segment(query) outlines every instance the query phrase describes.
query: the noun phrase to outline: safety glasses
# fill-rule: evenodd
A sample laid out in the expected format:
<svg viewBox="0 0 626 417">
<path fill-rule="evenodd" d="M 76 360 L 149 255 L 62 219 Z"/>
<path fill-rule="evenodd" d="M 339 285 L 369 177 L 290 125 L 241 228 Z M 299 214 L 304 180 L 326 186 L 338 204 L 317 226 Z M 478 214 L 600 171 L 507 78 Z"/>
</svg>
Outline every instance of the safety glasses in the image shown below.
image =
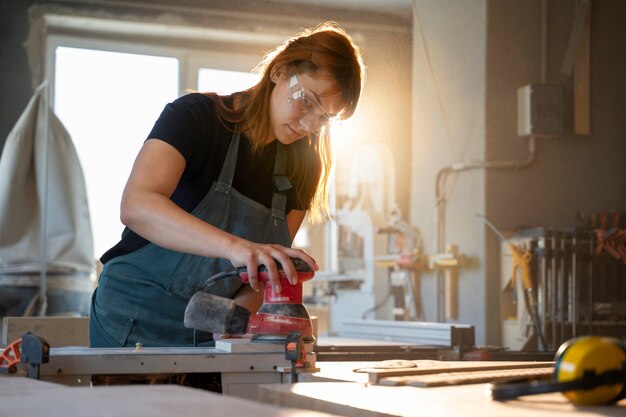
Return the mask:
<svg viewBox="0 0 626 417">
<path fill-rule="evenodd" d="M 317 133 L 330 123 L 331 117 L 324 109 L 315 95 L 315 94 L 303 86 L 300 80 L 299 74 L 295 68 L 291 68 L 288 83 L 288 100 L 291 110 L 300 115 L 300 124 L 308 133 Z"/>
</svg>

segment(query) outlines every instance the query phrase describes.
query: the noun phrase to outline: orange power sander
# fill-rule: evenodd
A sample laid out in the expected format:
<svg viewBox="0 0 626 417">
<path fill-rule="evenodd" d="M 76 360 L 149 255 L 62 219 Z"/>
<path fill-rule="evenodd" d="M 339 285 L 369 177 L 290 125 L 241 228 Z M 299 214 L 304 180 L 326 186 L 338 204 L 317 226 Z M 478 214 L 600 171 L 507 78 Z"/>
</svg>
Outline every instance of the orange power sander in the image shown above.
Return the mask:
<svg viewBox="0 0 626 417">
<path fill-rule="evenodd" d="M 238 305 L 231 299 L 206 293 L 204 289 L 194 294 L 190 300 L 185 311 L 184 322 L 185 327 L 220 334 L 250 334 L 252 342 L 265 342 L 284 343 L 288 335 L 294 331 L 299 331 L 304 342 L 311 342 L 315 340 L 309 313 L 303 304 L 302 283 L 313 278 L 315 273 L 307 264 L 299 259 L 292 259 L 298 275 L 298 283 L 294 285 L 290 284 L 284 272 L 279 268 L 280 283 L 282 288 L 281 293 L 276 293 L 269 284 L 269 277 L 265 266 L 260 267 L 258 273 L 259 280 L 264 286 L 264 296 L 263 303 L 257 313 L 253 314 L 248 310 Z M 230 277 L 237 276 L 245 283 L 250 282 L 246 267 L 242 267 L 231 271 L 226 271 L 207 279 L 207 283 Z"/>
</svg>

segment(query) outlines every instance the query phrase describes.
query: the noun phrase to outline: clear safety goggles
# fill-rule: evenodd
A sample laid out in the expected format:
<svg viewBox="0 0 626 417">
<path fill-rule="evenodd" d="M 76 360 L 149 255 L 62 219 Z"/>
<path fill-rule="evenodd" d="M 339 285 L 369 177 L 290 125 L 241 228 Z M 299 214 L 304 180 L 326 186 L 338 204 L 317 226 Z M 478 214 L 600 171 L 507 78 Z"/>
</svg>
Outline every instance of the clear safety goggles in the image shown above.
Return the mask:
<svg viewBox="0 0 626 417">
<path fill-rule="evenodd" d="M 300 116 L 299 124 L 309 133 L 315 133 L 320 131 L 323 127 L 328 126 L 331 120 L 331 116 L 326 112 L 313 92 L 304 87 L 301 82 L 298 72 L 295 68 L 291 68 L 288 83 L 288 100 L 291 110 L 297 112 Z"/>
</svg>

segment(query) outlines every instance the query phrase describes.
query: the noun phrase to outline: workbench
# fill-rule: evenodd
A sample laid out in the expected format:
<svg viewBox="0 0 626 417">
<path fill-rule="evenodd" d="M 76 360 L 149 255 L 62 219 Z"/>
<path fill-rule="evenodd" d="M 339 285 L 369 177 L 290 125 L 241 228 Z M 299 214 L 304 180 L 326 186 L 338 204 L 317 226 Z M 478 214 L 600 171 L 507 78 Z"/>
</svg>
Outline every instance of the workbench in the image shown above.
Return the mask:
<svg viewBox="0 0 626 417">
<path fill-rule="evenodd" d="M 413 417 L 597 417 L 601 416 L 622 417 L 626 416 L 626 399 L 614 406 L 575 406 L 559 393 L 544 394 L 524 397 L 506 402 L 493 401 L 488 390 L 488 384 L 478 384 L 425 388 L 406 386 L 393 387 L 354 382 L 312 382 L 289 385 L 260 385 L 260 398 L 262 402 L 286 407 L 301 408 L 350 417 L 398 416 Z"/>
<path fill-rule="evenodd" d="M 318 362 L 319 371 L 298 376 L 302 382 L 292 384 L 261 384 L 257 386 L 259 402 L 176 385 L 138 385 L 82 387 L 72 387 L 17 376 L 0 376 L 0 415 L 6 417 L 38 415 L 71 417 L 76 416 L 129 416 L 148 415 L 152 417 L 179 416 L 183 410 L 186 417 L 216 415 L 292 416 L 315 416 L 330 415 L 354 417 L 389 416 L 450 417 L 562 417 L 574 415 L 578 417 L 626 417 L 626 399 L 613 406 L 575 406 L 559 393 L 528 396 L 506 402 L 499 402 L 491 400 L 488 383 L 423 388 L 412 386 L 385 386 L 372 383 L 372 373 L 353 371 L 357 369 L 367 369 L 373 362 Z M 444 363 L 443 366 L 458 367 L 472 367 L 471 363 Z"/>
<path fill-rule="evenodd" d="M 449 375 L 455 370 L 498 368 L 518 369 L 550 367 L 542 370 L 552 372 L 553 362 L 523 361 L 444 361 L 425 359 L 413 360 L 417 366 L 409 370 L 380 368 L 381 362 L 315 361 L 316 355 L 313 351 L 306 356 L 316 365 L 297 374 L 297 383 L 289 385 L 289 363 L 281 346 L 249 344 L 244 340 L 221 340 L 215 348 L 167 348 L 121 349 L 54 348 L 50 349 L 50 362 L 41 366 L 40 374 L 43 381 L 14 376 L 0 376 L 0 416 L 44 415 L 49 416 L 127 416 L 148 415 L 156 417 L 184 414 L 188 417 L 213 414 L 268 416 L 314 416 L 318 412 L 341 416 L 500 417 L 563 417 L 574 414 L 581 417 L 626 416 L 626 399 L 616 405 L 587 407 L 573 405 L 560 393 L 527 396 L 506 402 L 492 401 L 489 391 L 489 384 L 485 382 L 435 387 L 420 387 L 418 378 L 438 372 Z M 110 375 L 172 373 L 220 372 L 225 395 L 178 385 L 124 385 L 71 387 L 66 385 L 89 384 L 92 375 Z M 297 411 L 298 408 L 312 411 Z"/>
<path fill-rule="evenodd" d="M 302 375 L 301 382 L 294 384 L 264 384 L 259 386 L 259 398 L 263 403 L 324 412 L 349 417 L 397 416 L 416 417 L 570 417 L 626 417 L 626 398 L 615 405 L 605 406 L 576 406 L 560 393 L 554 393 L 520 397 L 514 400 L 502 402 L 492 400 L 488 383 L 427 387 L 409 386 L 415 375 L 386 377 L 386 375 L 403 374 L 403 370 L 371 370 L 375 362 L 318 362 L 319 371 L 309 375 Z M 486 370 L 509 369 L 513 372 L 534 369 L 541 372 L 550 362 L 445 362 L 424 360 L 417 362 L 424 375 L 432 375 L 427 369 L 468 370 L 480 368 Z M 448 379 L 452 373 L 446 372 Z"/>
<path fill-rule="evenodd" d="M 157 347 L 136 349 L 130 348 L 93 348 L 77 347 L 51 348 L 48 363 L 39 365 L 39 379 L 70 386 L 90 386 L 94 378 L 101 379 L 133 376 L 133 379 L 143 380 L 144 384 L 149 382 L 153 375 L 200 374 L 220 373 L 221 377 L 221 390 L 224 394 L 256 399 L 259 383 L 283 383 L 290 382 L 291 362 L 285 358 L 285 347 L 281 344 L 254 344 L 245 339 L 228 339 L 216 342 L 216 347 L 177 347 L 161 348 Z M 307 360 L 314 365 L 316 357 L 311 344 L 307 346 Z"/>
</svg>

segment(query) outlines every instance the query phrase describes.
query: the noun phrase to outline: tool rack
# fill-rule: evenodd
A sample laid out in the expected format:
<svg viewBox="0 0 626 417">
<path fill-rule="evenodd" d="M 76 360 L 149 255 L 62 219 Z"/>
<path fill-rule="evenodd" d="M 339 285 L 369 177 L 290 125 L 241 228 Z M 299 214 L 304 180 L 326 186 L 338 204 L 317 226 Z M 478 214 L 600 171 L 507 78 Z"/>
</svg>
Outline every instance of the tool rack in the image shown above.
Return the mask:
<svg viewBox="0 0 626 417">
<path fill-rule="evenodd" d="M 547 351 L 553 351 L 565 341 L 573 337 L 584 335 L 600 335 L 622 338 L 626 330 L 626 253 L 623 248 L 626 237 L 626 229 L 620 226 L 618 215 L 610 226 L 605 220 L 599 225 L 595 222 L 580 225 L 574 229 L 535 228 L 519 231 L 511 240 L 531 253 L 530 265 L 532 280 L 537 299 L 539 326 L 545 343 L 545 347 L 534 336 L 533 341 L 526 349 Z M 522 303 L 518 297 L 512 301 Z"/>
</svg>

